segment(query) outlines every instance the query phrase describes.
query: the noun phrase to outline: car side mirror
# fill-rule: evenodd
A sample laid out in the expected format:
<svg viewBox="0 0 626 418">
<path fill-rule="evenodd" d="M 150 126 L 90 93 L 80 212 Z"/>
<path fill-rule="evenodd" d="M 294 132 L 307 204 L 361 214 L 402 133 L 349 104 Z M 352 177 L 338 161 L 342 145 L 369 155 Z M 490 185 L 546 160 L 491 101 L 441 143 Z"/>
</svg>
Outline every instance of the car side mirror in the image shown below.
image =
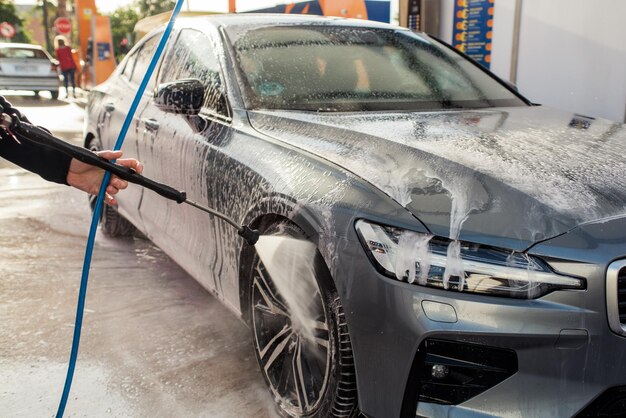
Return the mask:
<svg viewBox="0 0 626 418">
<path fill-rule="evenodd" d="M 205 96 L 205 87 L 202 82 L 196 79 L 182 79 L 172 82 L 164 83 L 159 85 L 155 94 L 155 105 L 160 109 L 165 112 L 176 114 L 189 115 L 198 115 L 203 105 Z"/>
</svg>

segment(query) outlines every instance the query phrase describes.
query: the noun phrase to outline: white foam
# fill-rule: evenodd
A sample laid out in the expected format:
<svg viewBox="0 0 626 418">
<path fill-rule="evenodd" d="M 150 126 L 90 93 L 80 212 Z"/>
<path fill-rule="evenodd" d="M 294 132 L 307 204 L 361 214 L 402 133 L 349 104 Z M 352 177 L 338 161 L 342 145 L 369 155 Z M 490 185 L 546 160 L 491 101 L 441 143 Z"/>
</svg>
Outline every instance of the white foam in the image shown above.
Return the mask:
<svg viewBox="0 0 626 418">
<path fill-rule="evenodd" d="M 257 252 L 278 291 L 284 300 L 288 308 L 294 332 L 310 341 L 314 340 L 315 317 L 314 304 L 317 287 L 314 268 L 314 260 L 316 248 L 314 244 L 309 241 L 293 238 L 281 235 L 261 235 L 255 247 Z"/>
</svg>

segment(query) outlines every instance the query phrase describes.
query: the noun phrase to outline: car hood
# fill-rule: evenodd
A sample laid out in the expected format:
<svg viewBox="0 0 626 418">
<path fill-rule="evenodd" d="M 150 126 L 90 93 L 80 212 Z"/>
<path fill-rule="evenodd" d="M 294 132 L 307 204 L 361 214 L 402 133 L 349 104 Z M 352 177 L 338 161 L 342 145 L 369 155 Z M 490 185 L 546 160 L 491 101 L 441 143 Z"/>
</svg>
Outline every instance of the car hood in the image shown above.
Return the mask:
<svg viewBox="0 0 626 418">
<path fill-rule="evenodd" d="M 249 111 L 250 123 L 257 131 L 312 153 L 342 167 L 380 189 L 416 216 L 435 235 L 519 250 L 527 248 L 534 243 L 564 233 L 582 223 L 626 214 L 626 125 L 571 114 L 544 107 L 533 106 L 470 111 L 379 113 L 319 113 L 284 111 Z"/>
</svg>

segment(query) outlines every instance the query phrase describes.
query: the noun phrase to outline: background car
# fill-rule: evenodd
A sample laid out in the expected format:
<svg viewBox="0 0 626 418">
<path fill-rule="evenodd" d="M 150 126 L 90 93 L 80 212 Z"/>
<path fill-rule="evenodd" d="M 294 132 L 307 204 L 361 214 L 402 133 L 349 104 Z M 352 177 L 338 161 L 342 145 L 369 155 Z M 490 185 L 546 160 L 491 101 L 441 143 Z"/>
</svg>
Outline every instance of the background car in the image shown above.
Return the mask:
<svg viewBox="0 0 626 418">
<path fill-rule="evenodd" d="M 14 43 L 0 43 L 0 89 L 13 90 L 33 90 L 36 94 L 40 91 L 49 91 L 53 99 L 57 99 L 59 95 L 59 77 L 57 67 L 53 59 L 41 46 L 37 45 Z"/>
<path fill-rule="evenodd" d="M 126 155 L 145 162 L 144 175 L 186 191 L 190 200 L 214 208 L 277 239 L 271 249 L 264 239 L 255 249 L 244 244 L 231 227 L 193 208 L 179 205 L 133 185 L 119 197 L 119 208 L 106 207 L 101 226 L 109 235 L 123 235 L 136 227 L 249 324 L 259 366 L 281 414 L 294 417 L 352 417 L 359 412 L 369 417 L 446 416 L 621 416 L 626 399 L 626 230 L 625 127 L 621 125 L 534 105 L 483 68 L 436 39 L 392 26 L 370 22 L 300 16 L 242 15 L 180 19 L 140 105 L 123 148 Z M 95 89 L 88 100 L 85 146 L 95 150 L 112 147 L 130 106 L 133 91 L 142 80 L 163 29 L 159 29 L 138 43 L 107 82 Z"/>
</svg>

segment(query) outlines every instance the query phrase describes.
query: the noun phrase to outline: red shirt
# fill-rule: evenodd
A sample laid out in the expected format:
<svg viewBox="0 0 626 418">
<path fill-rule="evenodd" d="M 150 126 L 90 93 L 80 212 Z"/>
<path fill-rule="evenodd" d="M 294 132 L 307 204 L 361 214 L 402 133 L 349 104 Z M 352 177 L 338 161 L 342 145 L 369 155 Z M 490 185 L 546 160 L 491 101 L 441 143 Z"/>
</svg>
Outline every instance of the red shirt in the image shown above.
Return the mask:
<svg viewBox="0 0 626 418">
<path fill-rule="evenodd" d="M 73 58 L 70 46 L 64 46 L 59 48 L 55 50 L 57 60 L 58 60 L 61 71 L 64 71 L 76 68 Z"/>
</svg>

